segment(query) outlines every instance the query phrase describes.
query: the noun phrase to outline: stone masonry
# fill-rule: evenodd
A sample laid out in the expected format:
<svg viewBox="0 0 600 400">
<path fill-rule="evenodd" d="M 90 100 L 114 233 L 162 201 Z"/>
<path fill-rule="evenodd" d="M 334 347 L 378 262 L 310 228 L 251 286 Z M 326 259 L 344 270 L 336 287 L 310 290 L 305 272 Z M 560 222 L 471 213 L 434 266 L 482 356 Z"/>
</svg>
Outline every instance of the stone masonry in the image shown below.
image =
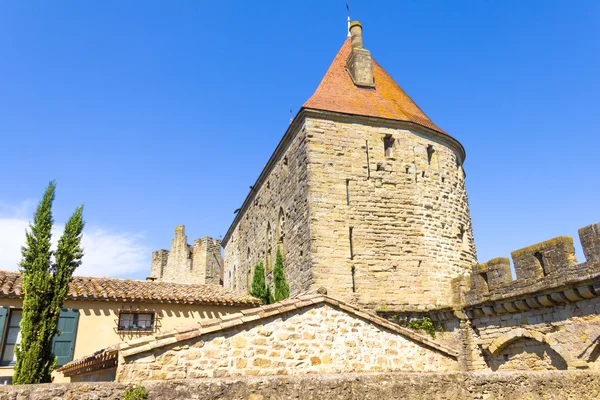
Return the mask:
<svg viewBox="0 0 600 400">
<path fill-rule="evenodd" d="M 162 381 L 147 381 L 142 384 L 148 392 L 148 400 L 176 400 L 201 399 L 206 400 L 262 400 L 275 399 L 298 400 L 344 400 L 348 399 L 377 400 L 437 399 L 442 400 L 530 400 L 534 399 L 573 400 L 594 400 L 600 398 L 600 373 L 596 371 L 547 371 L 533 372 L 513 371 L 493 373 L 488 372 L 470 373 L 461 372 L 439 373 L 394 373 L 384 372 L 365 374 L 341 374 L 321 375 L 315 374 L 267 377 L 263 376 Z M 55 400 L 59 399 L 82 400 L 96 399 L 122 400 L 129 385 L 114 382 L 55 384 L 0 386 L 0 400 Z"/>
<path fill-rule="evenodd" d="M 517 276 L 517 280 L 512 280 L 509 258 L 498 258 L 474 267 L 470 276 L 459 280 L 467 280 L 467 290 L 459 301 L 456 308 L 463 311 L 455 314 L 466 322 L 467 330 L 471 332 L 464 341 L 468 370 L 504 370 L 508 369 L 535 370 L 586 368 L 600 370 L 600 247 L 600 223 L 580 229 L 579 234 L 587 262 L 578 263 L 575 254 L 573 239 L 569 237 L 560 237 L 513 252 L 512 257 Z"/>
<path fill-rule="evenodd" d="M 203 284 L 221 284 L 223 260 L 221 254 L 221 244 L 220 240 L 207 237 L 196 239 L 191 247 L 188 243 L 184 225 L 175 227 L 175 234 L 170 251 L 160 250 L 152 253 L 152 261 L 151 274 L 147 279 L 161 282 Z"/>
<path fill-rule="evenodd" d="M 117 375 L 117 381 L 134 382 L 150 380 L 262 375 L 286 375 L 291 374 L 390 371 L 451 371 L 459 368 L 455 353 L 438 345 L 432 340 L 413 333 L 409 330 L 386 325 L 378 325 L 378 319 L 360 312 L 332 299 L 324 301 L 322 297 L 309 296 L 277 305 L 242 312 L 239 318 L 234 315 L 223 317 L 212 326 L 183 328 L 175 336 L 175 342 L 168 338 L 133 342 L 122 347 Z M 269 313 L 275 313 L 271 316 L 259 317 Z"/>
<path fill-rule="evenodd" d="M 224 239 L 225 255 L 225 285 L 232 288 L 248 289 L 253 273 L 252 267 L 260 260 L 265 261 L 269 275 L 277 247 L 283 251 L 286 273 L 293 295 L 323 286 L 333 295 L 369 308 L 391 308 L 401 310 L 424 310 L 452 306 L 452 280 L 469 272 L 476 259 L 463 167 L 465 153 L 460 143 L 434 125 L 376 63 L 362 45 L 362 26 L 354 22 L 351 30 L 353 39 L 343 46 L 320 86 L 331 84 L 324 93 L 320 88 L 295 118 L 246 199 Z M 338 88 L 344 88 L 337 98 L 319 102 L 319 96 L 328 96 Z M 336 105 L 346 102 L 345 109 L 325 109 Z M 355 109 L 357 104 L 364 104 L 363 109 Z"/>
</svg>

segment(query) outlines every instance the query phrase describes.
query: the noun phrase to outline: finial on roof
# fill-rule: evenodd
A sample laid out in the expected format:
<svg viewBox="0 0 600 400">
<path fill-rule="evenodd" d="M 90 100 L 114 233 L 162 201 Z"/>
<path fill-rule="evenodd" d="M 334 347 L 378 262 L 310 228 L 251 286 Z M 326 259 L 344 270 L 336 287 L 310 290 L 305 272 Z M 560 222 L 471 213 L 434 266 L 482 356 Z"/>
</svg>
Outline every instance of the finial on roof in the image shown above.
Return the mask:
<svg viewBox="0 0 600 400">
<path fill-rule="evenodd" d="M 350 17 L 350 13 L 348 1 L 346 1 L 347 15 L 347 20 L 348 28 L 347 37 L 351 37 L 350 28 L 351 23 L 349 22 L 351 21 Z"/>
</svg>

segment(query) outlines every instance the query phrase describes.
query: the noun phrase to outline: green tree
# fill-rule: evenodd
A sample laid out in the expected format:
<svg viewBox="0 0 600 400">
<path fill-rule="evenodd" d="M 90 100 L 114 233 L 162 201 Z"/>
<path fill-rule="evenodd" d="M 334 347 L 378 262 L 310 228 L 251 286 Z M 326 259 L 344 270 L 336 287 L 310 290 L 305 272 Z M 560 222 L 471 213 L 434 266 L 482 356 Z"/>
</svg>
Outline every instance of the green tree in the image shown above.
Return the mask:
<svg viewBox="0 0 600 400">
<path fill-rule="evenodd" d="M 51 374 L 56 364 L 56 358 L 52 353 L 52 341 L 57 332 L 57 325 L 60 311 L 68 291 L 68 285 L 76 268 L 81 264 L 83 250 L 80 244 L 84 225 L 83 218 L 83 206 L 78 207 L 65 225 L 64 233 L 59 240 L 55 253 L 51 249 L 51 233 L 53 224 L 52 209 L 56 185 L 53 180 L 48 186 L 43 197 L 36 210 L 30 229 L 26 234 L 26 244 L 22 248 L 21 268 L 24 294 L 22 317 L 20 325 L 21 341 L 15 350 L 17 358 L 13 379 L 14 384 L 46 383 L 51 381 Z"/>
<path fill-rule="evenodd" d="M 273 297 L 276 302 L 283 300 L 289 297 L 290 293 L 289 285 L 285 277 L 284 265 L 283 261 L 283 257 L 279 248 L 278 247 L 276 255 L 276 260 L 273 271 L 273 278 L 274 290 Z"/>
<path fill-rule="evenodd" d="M 253 296 L 262 300 L 264 304 L 270 304 L 270 292 L 265 279 L 265 270 L 263 262 L 259 261 L 255 266 L 254 271 L 250 293 Z"/>
</svg>

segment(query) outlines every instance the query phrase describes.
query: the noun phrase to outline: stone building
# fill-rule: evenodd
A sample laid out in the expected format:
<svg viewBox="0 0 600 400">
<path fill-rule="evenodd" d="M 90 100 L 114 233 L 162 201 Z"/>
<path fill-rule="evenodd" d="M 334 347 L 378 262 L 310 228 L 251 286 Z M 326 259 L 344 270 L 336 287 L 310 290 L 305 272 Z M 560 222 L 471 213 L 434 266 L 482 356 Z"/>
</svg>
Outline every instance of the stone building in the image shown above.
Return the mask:
<svg viewBox="0 0 600 400">
<path fill-rule="evenodd" d="M 368 307 L 391 307 L 404 310 L 420 310 L 451 305 L 451 280 L 468 272 L 476 259 L 463 167 L 466 152 L 459 142 L 431 121 L 373 58 L 363 45 L 361 24 L 356 22 L 351 25 L 351 37 L 345 41 L 315 92 L 297 114 L 245 200 L 223 240 L 225 255 L 224 283 L 226 287 L 248 290 L 255 264 L 263 259 L 270 274 L 278 247 L 282 251 L 292 295 L 323 286 L 334 296 Z"/>
<path fill-rule="evenodd" d="M 172 241 L 171 250 L 160 250 L 152 252 L 152 259 L 151 274 L 147 279 L 152 281 L 178 283 L 201 284 L 222 284 L 222 273 L 223 259 L 221 253 L 221 244 L 220 240 L 207 237 L 200 239 L 195 239 L 193 245 L 189 246 L 185 232 L 185 225 L 175 227 L 175 236 Z"/>
</svg>

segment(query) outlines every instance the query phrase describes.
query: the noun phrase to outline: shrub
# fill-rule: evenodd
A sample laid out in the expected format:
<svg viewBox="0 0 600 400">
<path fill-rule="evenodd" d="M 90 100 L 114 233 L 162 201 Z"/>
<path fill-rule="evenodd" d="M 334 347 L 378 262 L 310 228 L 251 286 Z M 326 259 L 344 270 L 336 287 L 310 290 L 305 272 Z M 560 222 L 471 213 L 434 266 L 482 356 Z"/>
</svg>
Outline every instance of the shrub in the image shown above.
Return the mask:
<svg viewBox="0 0 600 400">
<path fill-rule="evenodd" d="M 148 393 L 146 389 L 142 386 L 132 386 L 126 389 L 124 400 L 146 400 L 148 397 Z"/>
</svg>

